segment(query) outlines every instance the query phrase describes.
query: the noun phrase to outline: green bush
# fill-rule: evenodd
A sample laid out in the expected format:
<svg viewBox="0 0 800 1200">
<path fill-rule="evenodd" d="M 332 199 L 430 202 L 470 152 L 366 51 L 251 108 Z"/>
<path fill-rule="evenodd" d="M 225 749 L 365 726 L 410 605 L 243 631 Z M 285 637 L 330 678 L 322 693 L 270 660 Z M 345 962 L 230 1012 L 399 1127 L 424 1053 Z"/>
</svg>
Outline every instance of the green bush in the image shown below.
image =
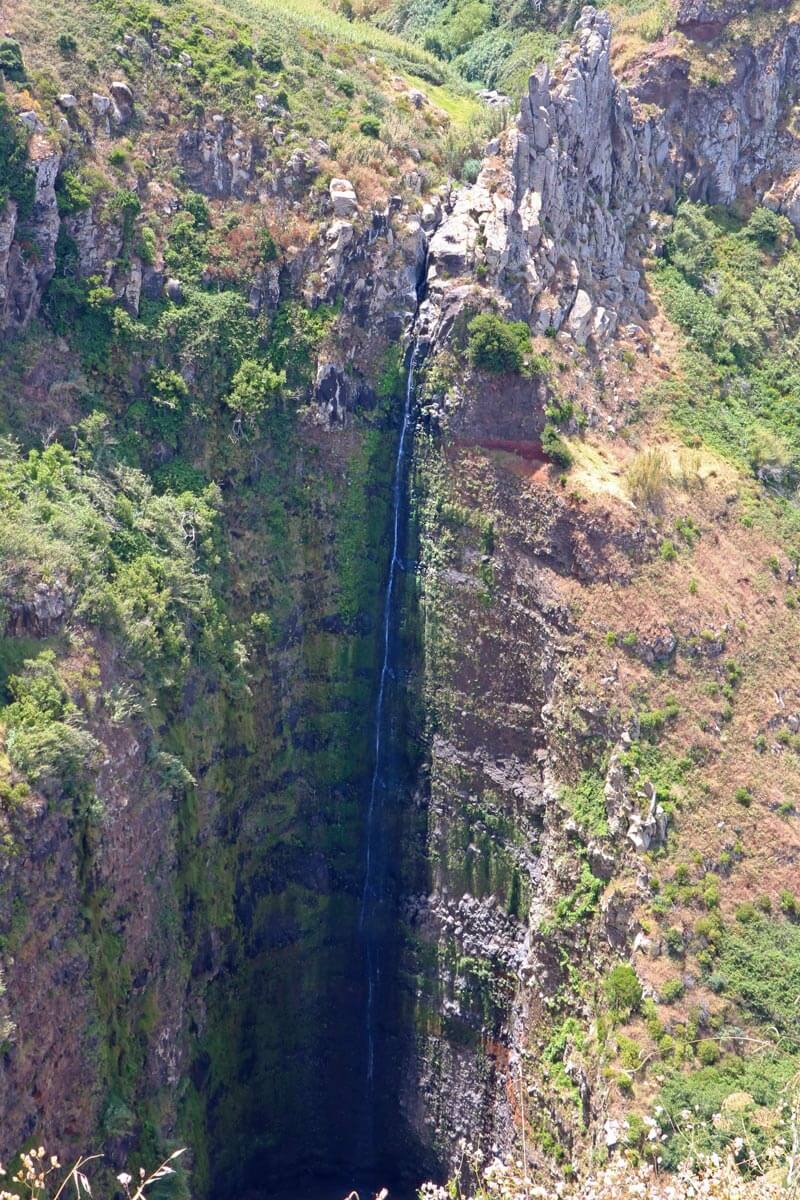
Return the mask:
<svg viewBox="0 0 800 1200">
<path fill-rule="evenodd" d="M 256 49 L 255 60 L 262 69 L 271 73 L 279 71 L 283 66 L 281 45 L 276 37 L 272 34 L 267 33 L 261 39 Z"/>
<path fill-rule="evenodd" d="M 542 450 L 554 464 L 564 469 L 569 468 L 573 461 L 573 456 L 567 444 L 562 437 L 557 428 L 552 422 L 548 421 L 543 428 L 540 440 Z"/>
<path fill-rule="evenodd" d="M 604 991 L 609 1007 L 614 1014 L 620 1017 L 626 1017 L 639 1011 L 643 996 L 643 990 L 635 971 L 629 964 L 620 963 L 613 967 L 604 981 Z"/>
<path fill-rule="evenodd" d="M 231 390 L 225 398 L 226 404 L 240 417 L 254 422 L 280 398 L 281 391 L 286 381 L 285 371 L 276 372 L 271 365 L 252 359 L 244 359 L 234 376 Z"/>
<path fill-rule="evenodd" d="M 608 827 L 605 804 L 604 779 L 599 775 L 586 771 L 581 774 L 577 784 L 561 788 L 561 799 L 577 823 L 591 836 L 600 837 L 608 836 Z"/>
<path fill-rule="evenodd" d="M 16 119 L 14 113 L 4 95 L 0 91 L 0 209 L 10 198 L 16 202 L 19 216 L 23 219 L 29 215 L 33 205 L 35 193 L 35 177 L 29 165 L 27 150 L 27 140 L 23 128 Z"/>
<path fill-rule="evenodd" d="M 259 257 L 263 263 L 271 262 L 276 260 L 278 256 L 278 248 L 274 238 L 267 228 L 263 228 L 259 233 Z"/>
<path fill-rule="evenodd" d="M 44 651 L 35 659 L 29 660 L 21 674 L 11 677 L 8 687 L 13 700 L 3 713 L 6 729 L 6 747 L 11 763 L 29 783 L 45 790 L 80 787 L 99 760 L 99 744 L 85 728 L 83 716 L 58 674 L 53 651 Z"/>
<path fill-rule="evenodd" d="M 58 36 L 56 43 L 59 52 L 65 57 L 71 57 L 77 51 L 78 45 L 76 40 L 73 35 L 61 32 Z"/>
<path fill-rule="evenodd" d="M 8 37 L 0 37 L 0 71 L 6 79 L 21 83 L 26 81 L 26 73 L 19 43 L 15 39 Z"/>
<path fill-rule="evenodd" d="M 666 1004 L 670 1004 L 674 1003 L 682 997 L 684 993 L 684 986 L 682 980 L 676 979 L 667 980 L 661 987 L 660 996 L 661 1001 Z"/>
<path fill-rule="evenodd" d="M 59 213 L 63 216 L 70 215 L 88 209 L 91 203 L 91 194 L 85 182 L 77 172 L 69 169 L 64 169 L 59 175 L 56 182 L 56 194 Z"/>
<path fill-rule="evenodd" d="M 493 313 L 481 313 L 473 318 L 468 325 L 468 353 L 470 361 L 474 367 L 497 373 L 520 373 L 524 367 L 526 354 L 530 351 L 530 328 L 522 321 L 510 322 Z"/>
<path fill-rule="evenodd" d="M 781 242 L 787 243 L 794 240 L 794 231 L 790 222 L 786 217 L 778 214 L 765 207 L 756 207 L 743 231 L 744 236 L 751 239 L 764 249 L 772 250 Z"/>
<path fill-rule="evenodd" d="M 380 123 L 377 117 L 373 115 L 367 115 L 360 120 L 359 127 L 361 133 L 369 137 L 378 138 L 380 134 Z"/>
<path fill-rule="evenodd" d="M 739 932 L 727 931 L 721 940 L 718 968 L 727 981 L 727 993 L 754 1017 L 784 1033 L 791 1034 L 797 1029 L 797 999 L 800 994 L 800 927 L 785 921 L 762 919 L 748 924 L 747 929 Z"/>
</svg>

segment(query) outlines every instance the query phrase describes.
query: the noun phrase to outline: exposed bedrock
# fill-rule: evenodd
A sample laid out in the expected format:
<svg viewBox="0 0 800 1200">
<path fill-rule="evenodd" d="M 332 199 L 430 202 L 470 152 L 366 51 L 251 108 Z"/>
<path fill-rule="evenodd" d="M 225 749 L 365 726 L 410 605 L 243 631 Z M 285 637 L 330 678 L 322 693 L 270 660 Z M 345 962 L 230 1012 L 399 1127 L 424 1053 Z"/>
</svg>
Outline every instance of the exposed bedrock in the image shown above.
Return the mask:
<svg viewBox="0 0 800 1200">
<path fill-rule="evenodd" d="M 800 141 L 783 122 L 799 93 L 798 25 L 789 23 L 774 40 L 756 46 L 743 44 L 736 52 L 730 79 L 716 87 L 691 84 L 689 62 L 666 44 L 640 61 L 634 81 L 626 87 L 615 78 L 610 62 L 611 24 L 606 13 L 586 7 L 576 27 L 576 43 L 564 52 L 552 72 L 543 64 L 532 75 L 514 128 L 494 145 L 475 185 L 459 194 L 452 211 L 432 240 L 430 277 L 435 291 L 446 287 L 446 278 L 471 273 L 477 268 L 508 303 L 514 314 L 529 320 L 536 329 L 564 328 L 580 342 L 610 333 L 620 321 L 645 307 L 640 261 L 654 239 L 658 213 L 670 209 L 681 195 L 719 204 L 764 202 L 782 211 L 800 228 Z"/>
</svg>

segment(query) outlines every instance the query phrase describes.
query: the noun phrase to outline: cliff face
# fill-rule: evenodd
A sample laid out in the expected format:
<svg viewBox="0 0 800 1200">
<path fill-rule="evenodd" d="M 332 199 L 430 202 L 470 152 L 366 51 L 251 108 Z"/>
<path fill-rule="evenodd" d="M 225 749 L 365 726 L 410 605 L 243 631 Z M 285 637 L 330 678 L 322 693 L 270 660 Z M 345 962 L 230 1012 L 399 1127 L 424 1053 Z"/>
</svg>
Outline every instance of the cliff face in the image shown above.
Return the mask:
<svg viewBox="0 0 800 1200">
<path fill-rule="evenodd" d="M 618 673 L 615 663 L 600 687 L 586 679 L 587 620 L 597 590 L 636 589 L 658 545 L 657 529 L 620 503 L 620 489 L 586 475 L 570 497 L 549 488 L 539 449 L 553 384 L 492 384 L 455 363 L 465 313 L 493 304 L 568 348 L 592 343 L 596 386 L 580 368 L 568 385 L 595 429 L 613 429 L 636 404 L 638 383 L 618 379 L 613 333 L 628 335 L 622 355 L 651 354 L 654 306 L 642 262 L 658 251 L 678 198 L 748 209 L 758 201 L 798 222 L 792 196 L 800 146 L 789 118 L 798 90 L 797 28 L 791 23 L 771 40 L 734 49 L 728 78 L 712 87 L 691 83 L 688 59 L 667 46 L 629 66 L 626 85 L 613 75 L 608 15 L 588 8 L 577 23 L 575 41 L 553 68 L 537 67 L 514 127 L 491 145 L 476 185 L 460 192 L 431 240 L 428 280 L 433 338 L 423 402 L 436 436 L 420 438 L 415 482 L 421 551 L 419 599 L 425 663 L 423 688 L 428 736 L 426 892 L 409 899 L 403 929 L 417 1044 L 402 1101 L 411 1123 L 452 1167 L 460 1138 L 510 1147 L 524 1112 L 531 1140 L 559 1155 L 597 1138 L 613 1104 L 607 1084 L 567 1041 L 566 1079 L 554 1086 L 547 1039 L 572 971 L 647 942 L 635 916 L 645 876 L 629 852 L 663 844 L 667 828 L 653 789 L 633 805 L 624 770 L 615 765 L 636 732 L 626 732 L 625 707 L 600 699 Z M 578 767 L 594 763 L 597 746 L 615 747 L 604 786 L 614 844 L 582 834 L 558 799 Z M 569 919 L 552 918 L 561 895 L 580 908 L 582 858 L 601 897 L 588 943 Z M 651 664 L 671 658 L 672 634 L 656 637 Z"/>
<path fill-rule="evenodd" d="M 611 61 L 611 26 L 608 14 L 587 9 L 576 25 L 577 46 L 565 53 L 553 71 L 542 65 L 533 74 L 514 130 L 496 144 L 475 186 L 458 197 L 453 213 L 437 232 L 430 252 L 436 278 L 480 269 L 514 312 L 540 331 L 563 328 L 582 344 L 592 335 L 603 339 L 619 325 L 646 312 L 641 262 L 659 236 L 651 217 L 669 210 L 681 195 L 721 205 L 764 201 L 797 223 L 794 190 L 799 151 L 797 136 L 786 120 L 798 94 L 798 29 L 791 23 L 774 39 L 757 46 L 743 45 L 735 52 L 728 79 L 713 87 L 690 84 L 690 62 L 666 48 L 640 62 L 627 87 L 614 78 Z"/>
<path fill-rule="evenodd" d="M 536 68 L 514 125 L 491 141 L 474 186 L 436 189 L 424 139 L 444 121 L 389 66 L 367 59 L 365 78 L 412 112 L 413 135 L 397 128 L 390 172 L 370 178 L 371 132 L 350 153 L 355 185 L 340 175 L 303 87 L 295 129 L 277 84 L 257 93 L 241 122 L 174 98 L 200 60 L 195 22 L 128 33 L 117 53 L 131 79 L 57 101 L 66 116 L 30 114 L 35 203 L 22 221 L 12 198 L 0 217 L 0 325 L 8 340 L 3 427 L 30 448 L 62 447 L 69 466 L 4 449 L 4 576 L 2 812 L 2 1152 L 37 1136 L 66 1156 L 101 1138 L 115 1164 L 177 1142 L 190 1144 L 195 1193 L 236 1194 L 306 1172 L 349 1172 L 361 1161 L 365 983 L 359 921 L 395 446 L 411 337 L 420 339 L 419 422 L 408 486 L 409 541 L 392 689 L 385 970 L 379 1018 L 380 1168 L 414 1175 L 456 1165 L 460 1138 L 510 1148 L 523 1117 L 540 1166 L 599 1142 L 624 1100 L 599 1032 L 608 964 L 630 957 L 657 996 L 661 935 L 644 916 L 655 868 L 644 852 L 664 850 L 675 811 L 663 808 L 663 764 L 641 730 L 676 716 L 659 670 L 675 667 L 677 692 L 693 668 L 714 688 L 734 687 L 721 662 L 726 644 L 759 659 L 716 592 L 735 590 L 745 626 L 758 605 L 712 554 L 703 565 L 713 597 L 699 616 L 659 576 L 678 528 L 690 546 L 720 537 L 731 564 L 776 553 L 769 534 L 739 522 L 734 474 L 712 456 L 689 468 L 671 441 L 663 454 L 698 485 L 656 512 L 632 503 L 622 480 L 630 464 L 631 417 L 647 388 L 668 376 L 670 333 L 643 274 L 681 196 L 748 209 L 759 200 L 800 226 L 798 141 L 789 118 L 800 88 L 796 25 L 734 49 L 725 79 L 699 84 L 675 41 L 657 46 L 615 78 L 609 17 L 587 8 L 557 65 Z M 93 739 L 79 781 L 38 778 L 11 744 L 26 719 L 14 682 L 44 652 L 47 720 Z M 530 323 L 549 370 L 492 376 L 468 361 L 466 322 L 487 307 Z M 150 674 L 140 647 L 151 630 L 187 646 L 179 666 L 166 656 Z M 554 420 L 580 450 L 570 471 L 541 447 Z M 125 187 L 80 174 L 86 149 L 124 174 Z M 722 16 L 682 8 L 681 27 L 710 38 Z M 49 469 L 70 477 L 68 508 L 53 515 Z M 593 822 L 563 799 L 579 781 L 592 792 Z M 93 516 L 77 537 L 70 514 L 79 491 Z M 181 556 L 191 585 L 165 583 L 168 561 Z M 327 107 L 353 91 L 338 65 Z M 31 496 L 35 523 L 14 539 Z M 336 61 L 356 69 L 349 41 Z M 122 577 L 137 602 L 113 590 Z"/>
</svg>

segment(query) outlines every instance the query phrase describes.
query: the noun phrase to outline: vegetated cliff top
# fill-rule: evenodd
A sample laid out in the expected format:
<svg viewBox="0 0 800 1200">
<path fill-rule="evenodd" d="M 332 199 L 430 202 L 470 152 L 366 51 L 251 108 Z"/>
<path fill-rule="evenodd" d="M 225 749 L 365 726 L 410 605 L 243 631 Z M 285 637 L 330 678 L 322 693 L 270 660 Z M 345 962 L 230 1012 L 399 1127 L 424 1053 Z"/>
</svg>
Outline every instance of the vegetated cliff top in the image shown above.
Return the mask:
<svg viewBox="0 0 800 1200">
<path fill-rule="evenodd" d="M 7 79 L 23 86 L 21 105 L 29 101 L 55 128 L 63 117 L 78 127 L 92 112 L 92 94 L 107 93 L 111 81 L 125 81 L 135 94 L 136 120 L 127 132 L 130 156 L 152 165 L 169 144 L 175 128 L 208 123 L 214 115 L 234 121 L 242 136 L 256 139 L 263 165 L 280 172 L 297 152 L 308 152 L 323 165 L 315 175 L 317 188 L 337 174 L 350 177 L 365 202 L 383 200 L 392 192 L 425 191 L 441 179 L 460 172 L 464 159 L 477 156 L 490 128 L 491 114 L 454 70 L 411 41 L 386 32 L 365 21 L 350 20 L 318 0 L 277 3 L 272 0 L 234 0 L 230 4 L 84 3 L 43 6 L 36 0 L 15 1 L 4 10 L 6 30 L 21 44 L 26 73 L 16 78 L 7 72 Z M 71 111 L 57 101 L 64 93 L 76 99 Z"/>
</svg>

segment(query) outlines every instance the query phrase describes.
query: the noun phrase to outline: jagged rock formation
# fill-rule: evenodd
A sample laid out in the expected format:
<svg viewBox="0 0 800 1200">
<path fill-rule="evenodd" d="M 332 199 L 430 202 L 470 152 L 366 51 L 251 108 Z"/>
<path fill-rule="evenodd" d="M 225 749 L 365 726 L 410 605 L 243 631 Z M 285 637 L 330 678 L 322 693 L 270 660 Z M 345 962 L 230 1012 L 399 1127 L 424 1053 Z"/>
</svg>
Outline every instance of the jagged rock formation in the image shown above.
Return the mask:
<svg viewBox="0 0 800 1200">
<path fill-rule="evenodd" d="M 29 145 L 29 155 L 35 176 L 35 192 L 32 213 L 23 221 L 18 220 L 17 203 L 11 198 L 0 213 L 0 332 L 24 330 L 38 311 L 43 293 L 55 270 L 55 251 L 60 223 L 55 192 L 55 185 L 62 159 L 61 153 L 39 132 L 34 132 Z"/>
<path fill-rule="evenodd" d="M 434 288 L 446 288 L 445 278 L 482 268 L 488 281 L 515 314 L 529 321 L 534 329 L 563 328 L 581 343 L 592 335 L 602 339 L 646 305 L 640 265 L 653 237 L 651 214 L 669 210 L 681 195 L 713 203 L 754 202 L 762 197 L 797 223 L 796 184 L 792 175 L 800 161 L 800 140 L 783 122 L 800 89 L 799 28 L 791 23 L 772 41 L 756 47 L 744 44 L 737 53 L 731 79 L 714 88 L 691 85 L 686 58 L 663 52 L 641 63 L 635 80 L 626 87 L 615 79 L 610 62 L 611 25 L 607 14 L 586 8 L 576 26 L 577 44 L 565 53 L 553 71 L 542 65 L 533 74 L 515 128 L 494 149 L 474 186 L 458 197 L 454 210 L 435 235 L 431 248 Z"/>
</svg>

